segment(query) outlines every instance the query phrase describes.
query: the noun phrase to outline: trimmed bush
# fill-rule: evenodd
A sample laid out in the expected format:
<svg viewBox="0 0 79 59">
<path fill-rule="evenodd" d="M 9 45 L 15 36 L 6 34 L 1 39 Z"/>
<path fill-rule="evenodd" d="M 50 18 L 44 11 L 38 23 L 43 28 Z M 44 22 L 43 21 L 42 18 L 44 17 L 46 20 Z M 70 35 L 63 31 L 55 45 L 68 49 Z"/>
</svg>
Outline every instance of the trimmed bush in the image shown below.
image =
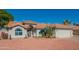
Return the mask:
<svg viewBox="0 0 79 59">
<path fill-rule="evenodd" d="M 2 39 L 8 39 L 8 33 L 2 32 L 1 35 Z"/>
</svg>

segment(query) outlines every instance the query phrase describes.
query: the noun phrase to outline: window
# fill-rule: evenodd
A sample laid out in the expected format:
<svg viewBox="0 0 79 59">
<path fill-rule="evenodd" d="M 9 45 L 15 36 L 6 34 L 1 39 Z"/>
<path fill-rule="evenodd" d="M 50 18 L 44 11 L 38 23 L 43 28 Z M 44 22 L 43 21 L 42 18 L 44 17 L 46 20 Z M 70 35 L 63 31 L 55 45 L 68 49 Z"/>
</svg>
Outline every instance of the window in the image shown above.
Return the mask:
<svg viewBox="0 0 79 59">
<path fill-rule="evenodd" d="M 18 27 L 15 31 L 15 35 L 22 35 L 22 30 L 19 28 Z"/>
</svg>

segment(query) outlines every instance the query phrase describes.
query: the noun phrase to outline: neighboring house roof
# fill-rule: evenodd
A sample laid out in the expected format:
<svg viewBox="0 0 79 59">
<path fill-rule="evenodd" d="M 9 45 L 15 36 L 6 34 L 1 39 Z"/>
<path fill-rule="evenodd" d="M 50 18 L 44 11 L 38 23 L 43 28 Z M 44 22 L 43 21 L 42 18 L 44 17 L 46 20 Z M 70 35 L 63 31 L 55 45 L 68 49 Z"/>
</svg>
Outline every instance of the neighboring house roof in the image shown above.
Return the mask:
<svg viewBox="0 0 79 59">
<path fill-rule="evenodd" d="M 79 35 L 79 26 L 74 26 L 73 29 L 73 34 L 75 35 Z"/>
<path fill-rule="evenodd" d="M 74 25 L 73 30 L 79 30 L 79 26 L 75 26 Z"/>
<path fill-rule="evenodd" d="M 40 24 L 31 20 L 28 20 L 23 23 L 30 24 Z"/>
</svg>

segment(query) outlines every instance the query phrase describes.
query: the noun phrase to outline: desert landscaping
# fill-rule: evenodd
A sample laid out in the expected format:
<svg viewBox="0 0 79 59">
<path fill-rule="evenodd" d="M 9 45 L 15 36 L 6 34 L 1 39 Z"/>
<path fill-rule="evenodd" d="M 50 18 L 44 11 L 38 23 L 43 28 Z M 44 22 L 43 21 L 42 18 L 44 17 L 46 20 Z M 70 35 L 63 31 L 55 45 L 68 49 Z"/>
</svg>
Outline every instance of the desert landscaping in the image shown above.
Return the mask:
<svg viewBox="0 0 79 59">
<path fill-rule="evenodd" d="M 26 39 L 16 39 L 8 40 L 10 39 L 6 40 L 0 40 L 0 50 L 79 50 L 79 40 L 77 39 L 64 39 L 50 38 L 30 38 Z"/>
</svg>

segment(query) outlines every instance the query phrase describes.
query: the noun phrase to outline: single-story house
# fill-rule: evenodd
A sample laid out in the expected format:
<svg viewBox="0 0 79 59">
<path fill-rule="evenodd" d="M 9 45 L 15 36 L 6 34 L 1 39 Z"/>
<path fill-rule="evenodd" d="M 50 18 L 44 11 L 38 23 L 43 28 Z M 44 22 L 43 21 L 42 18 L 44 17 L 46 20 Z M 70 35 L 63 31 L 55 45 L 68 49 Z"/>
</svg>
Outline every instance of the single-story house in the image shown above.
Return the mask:
<svg viewBox="0 0 79 59">
<path fill-rule="evenodd" d="M 21 38 L 34 37 L 32 36 L 37 37 L 43 36 L 38 32 L 41 32 L 39 31 L 47 26 L 55 27 L 55 34 L 54 34 L 56 38 L 69 38 L 73 37 L 73 26 L 71 25 L 57 24 L 43 24 L 31 21 L 32 20 L 27 20 L 29 21 L 21 22 L 11 22 L 13 21 L 9 22 L 10 23 L 6 26 L 8 26 L 8 32 L 7 30 L 8 34 L 8 38 Z M 34 31 L 29 30 L 32 28 L 30 27 L 33 27 Z M 32 25 L 33 26 L 31 26 L 31 25 Z"/>
</svg>

